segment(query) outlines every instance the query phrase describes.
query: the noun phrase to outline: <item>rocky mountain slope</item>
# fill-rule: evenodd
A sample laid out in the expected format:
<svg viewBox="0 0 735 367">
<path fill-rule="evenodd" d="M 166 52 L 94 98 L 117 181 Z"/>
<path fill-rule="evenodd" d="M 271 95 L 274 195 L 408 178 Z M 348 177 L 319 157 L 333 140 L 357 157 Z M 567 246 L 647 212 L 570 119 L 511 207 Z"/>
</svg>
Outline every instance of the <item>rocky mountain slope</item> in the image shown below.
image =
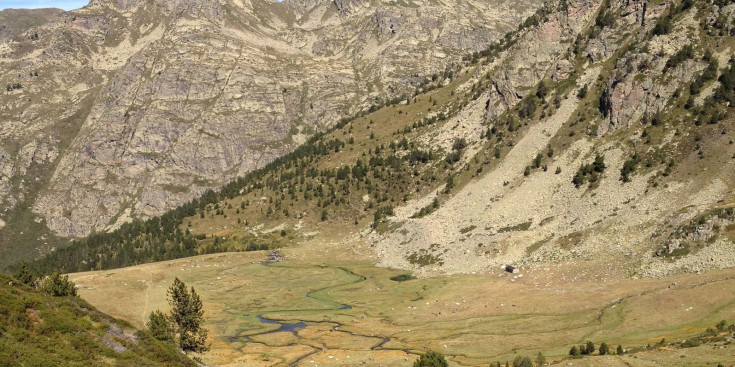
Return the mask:
<svg viewBox="0 0 735 367">
<path fill-rule="evenodd" d="M 568 2 L 578 24 L 560 14 L 529 34 L 500 58 L 501 66 L 487 73 L 494 87 L 481 97 L 487 101 L 486 117 L 497 124 L 509 120 L 498 117 L 511 105 L 521 119 L 534 98 L 544 111 L 529 114 L 534 122 L 518 140 L 513 139 L 509 152 L 486 174 L 469 183 L 432 214 L 423 218 L 409 217 L 428 202 L 421 199 L 404 207 L 393 219 L 401 229 L 372 237 L 383 265 L 421 270 L 433 267 L 448 273 L 478 271 L 505 264 L 538 264 L 571 261 L 602 261 L 625 276 L 658 276 L 678 271 L 697 271 L 735 266 L 733 219 L 735 172 L 732 127 L 732 82 L 733 28 L 735 5 L 729 2 L 671 2 L 603 1 L 594 9 L 595 2 Z M 548 58 L 546 63 L 526 61 L 529 46 Z M 414 260 L 431 259 L 431 267 Z M 602 161 L 600 170 L 589 163 Z M 555 91 L 546 93 L 547 86 L 555 86 Z M 548 47 L 534 46 L 545 40 Z M 543 88 L 535 82 L 545 78 Z M 519 72 L 539 77 L 522 77 Z M 527 92 L 512 93 L 516 88 Z"/>
<path fill-rule="evenodd" d="M 732 106 L 735 101 L 735 69 L 732 58 L 735 41 L 735 4 L 725 1 L 648 2 L 579 0 L 547 5 L 523 23 L 520 30 L 473 57 L 472 63 L 453 75 L 436 79 L 417 92 L 369 114 L 346 119 L 326 134 L 315 137 L 284 158 L 155 220 L 124 227 L 112 233 L 95 235 L 39 264 L 48 269 L 60 266 L 66 271 L 102 269 L 211 252 L 271 249 L 306 242 L 335 242 L 354 248 L 367 257 L 377 256 L 379 264 L 426 274 L 481 272 L 506 264 L 537 266 L 550 263 L 595 262 L 610 269 L 606 276 L 644 277 L 735 266 L 735 191 Z"/>
<path fill-rule="evenodd" d="M 5 257 L 34 256 L 59 243 L 55 237 L 73 237 L 112 228 L 133 218 L 157 215 L 268 162 L 294 148 L 312 134 L 333 125 L 338 119 L 412 91 L 432 77 L 457 69 L 465 55 L 482 50 L 511 30 L 543 4 L 533 1 L 454 1 L 450 2 L 353 0 L 349 1 L 198 0 L 112 1 L 97 0 L 80 10 L 59 14 L 55 20 L 0 39 L 0 82 L 5 88 L 0 96 L 0 237 Z"/>
</svg>

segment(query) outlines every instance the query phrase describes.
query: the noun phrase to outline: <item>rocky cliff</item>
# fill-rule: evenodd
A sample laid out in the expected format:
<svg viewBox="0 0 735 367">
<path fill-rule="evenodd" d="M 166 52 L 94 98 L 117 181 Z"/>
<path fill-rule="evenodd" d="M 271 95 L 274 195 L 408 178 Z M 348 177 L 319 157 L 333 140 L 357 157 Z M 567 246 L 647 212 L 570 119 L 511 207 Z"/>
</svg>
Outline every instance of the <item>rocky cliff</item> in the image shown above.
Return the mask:
<svg viewBox="0 0 735 367">
<path fill-rule="evenodd" d="M 31 242 L 41 252 L 49 237 L 83 236 L 93 230 L 104 230 L 129 219 L 156 215 L 288 152 L 313 133 L 327 127 L 344 117 L 416 88 L 430 75 L 454 69 L 464 55 L 485 49 L 542 5 L 534 1 L 487 1 L 465 0 L 442 3 L 422 1 L 395 2 L 373 1 L 288 0 L 281 3 L 270 0 L 116 0 L 95 0 L 81 10 L 64 13 L 49 23 L 30 26 L 8 38 L 0 38 L 0 107 L 0 229 L 0 237 L 7 252 L 8 242 Z"/>
</svg>

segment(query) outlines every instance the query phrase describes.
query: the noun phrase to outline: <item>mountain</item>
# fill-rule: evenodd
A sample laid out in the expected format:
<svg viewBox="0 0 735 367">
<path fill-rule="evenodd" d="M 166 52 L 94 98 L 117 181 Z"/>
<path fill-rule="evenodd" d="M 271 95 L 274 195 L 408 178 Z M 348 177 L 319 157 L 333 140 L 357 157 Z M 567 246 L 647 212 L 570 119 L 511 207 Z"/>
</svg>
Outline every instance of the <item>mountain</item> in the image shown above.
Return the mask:
<svg viewBox="0 0 735 367">
<path fill-rule="evenodd" d="M 145 222 L 137 221 L 114 232 L 97 234 L 42 261 L 42 268 L 76 271 L 117 267 L 217 251 L 271 249 L 304 241 L 344 241 L 347 246 L 367 241 L 382 266 L 401 268 L 427 274 L 481 272 L 506 264 L 541 264 L 574 261 L 601 261 L 625 276 L 646 277 L 735 266 L 735 208 L 732 132 L 733 70 L 731 55 L 733 4 L 608 1 L 579 1 L 543 6 L 514 33 L 473 57 L 473 62 L 456 73 L 435 78 L 419 90 L 376 111 L 345 119 L 325 134 L 317 135 L 292 153 L 160 217 Z"/>
<path fill-rule="evenodd" d="M 428 78 L 457 68 L 465 55 L 480 51 L 513 29 L 542 4 L 534 1 L 483 1 L 467 0 L 447 2 L 405 1 L 272 1 L 157 0 L 149 1 L 94 1 L 80 10 L 63 13 L 57 20 L 30 28 L 14 37 L 0 41 L 0 83 L 7 88 L 0 97 L 2 129 L 0 133 L 0 198 L 3 257 L 32 257 L 65 243 L 62 239 L 114 228 L 132 219 L 156 216 L 289 152 L 313 134 L 334 125 L 341 118 L 415 90 Z"/>
<path fill-rule="evenodd" d="M 79 297 L 54 297 L 24 285 L 0 272 L 0 308 L 3 322 L 0 326 L 0 363 L 9 366 L 50 366 L 54 365 L 75 366 L 195 366 L 196 364 L 170 345 L 155 339 L 147 333 L 137 330 L 125 321 L 119 320 L 100 312 Z"/>
<path fill-rule="evenodd" d="M 281 156 L 159 216 L 137 218 L 114 229 L 92 233 L 33 262 L 33 267 L 43 272 L 65 271 L 80 285 L 80 294 L 101 309 L 139 325 L 147 312 L 164 302 L 162 285 L 177 276 L 201 289 L 214 351 L 203 358 L 210 364 L 289 365 L 369 364 L 400 365 L 429 348 L 443 352 L 453 364 L 486 365 L 540 352 L 567 365 L 699 365 L 732 364 L 733 296 L 729 291 L 735 265 L 735 57 L 735 2 L 727 0 L 642 1 L 629 0 L 578 0 L 544 3 L 506 35 L 422 81 L 395 96 L 355 107 Z M 586 344 L 621 345 L 622 354 L 570 356 L 570 348 Z M 315 2 L 271 4 L 307 14 Z M 30 230 L 44 225 L 18 210 Z M 48 193 L 39 179 L 39 193 Z"/>
</svg>

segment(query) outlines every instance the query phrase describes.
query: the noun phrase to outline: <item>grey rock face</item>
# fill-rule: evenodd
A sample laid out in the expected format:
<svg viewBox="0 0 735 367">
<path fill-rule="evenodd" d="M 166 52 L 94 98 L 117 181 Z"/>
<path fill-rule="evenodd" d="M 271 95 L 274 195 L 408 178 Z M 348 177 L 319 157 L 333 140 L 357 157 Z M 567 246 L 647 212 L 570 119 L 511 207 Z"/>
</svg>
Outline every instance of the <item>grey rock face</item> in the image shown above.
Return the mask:
<svg viewBox="0 0 735 367">
<path fill-rule="evenodd" d="M 509 53 L 504 67 L 495 73 L 491 77 L 494 88 L 491 92 L 487 101 L 486 120 L 492 120 L 498 117 L 508 109 L 514 106 L 530 91 L 529 87 L 536 85 L 549 71 L 553 71 L 560 67 L 564 68 L 562 59 L 568 50 L 568 46 L 560 40 L 576 37 L 577 33 L 590 22 L 593 10 L 600 4 L 595 1 L 569 1 L 569 10 L 565 13 L 555 13 L 552 18 L 527 32 L 518 40 L 516 46 L 507 51 Z"/>
<path fill-rule="evenodd" d="M 365 6 L 364 1 L 356 0 L 334 0 L 335 5 L 341 14 L 346 15 L 356 12 L 357 8 Z"/>
<path fill-rule="evenodd" d="M 311 133 L 327 128 L 341 118 L 368 107 L 375 101 L 411 91 L 423 77 L 456 65 L 464 54 L 483 49 L 535 11 L 540 2 L 462 0 L 446 4 L 434 3 L 415 8 L 356 0 L 291 0 L 280 3 L 269 0 L 114 0 L 95 0 L 86 8 L 64 14 L 59 20 L 30 31 L 40 35 L 0 42 L 0 85 L 22 83 L 22 88 L 9 90 L 0 96 L 0 219 L 28 189 L 11 181 L 34 180 L 45 183 L 33 196 L 32 209 L 56 235 L 79 236 L 114 225 L 125 212 L 144 218 L 162 213 L 255 168 L 261 167 L 294 148 Z M 30 159 L 39 169 L 22 171 L 21 167 Z"/>
<path fill-rule="evenodd" d="M 678 87 L 693 79 L 706 66 L 702 61 L 688 60 L 673 68 L 666 68 L 667 60 L 687 44 L 698 39 L 689 28 L 679 26 L 669 34 L 654 37 L 645 49 L 628 51 L 617 62 L 602 99 L 602 108 L 606 117 L 597 128 L 597 135 L 604 135 L 609 131 L 639 121 L 646 115 L 652 116 L 664 108 Z M 645 22 L 639 22 L 640 16 L 633 17 L 634 11 L 630 12 L 630 26 L 641 34 L 650 31 L 658 18 L 664 11 L 664 7 L 658 7 L 652 12 L 649 4 Z M 628 24 L 621 28 L 629 31 Z M 616 39 L 611 34 L 610 39 Z"/>
</svg>

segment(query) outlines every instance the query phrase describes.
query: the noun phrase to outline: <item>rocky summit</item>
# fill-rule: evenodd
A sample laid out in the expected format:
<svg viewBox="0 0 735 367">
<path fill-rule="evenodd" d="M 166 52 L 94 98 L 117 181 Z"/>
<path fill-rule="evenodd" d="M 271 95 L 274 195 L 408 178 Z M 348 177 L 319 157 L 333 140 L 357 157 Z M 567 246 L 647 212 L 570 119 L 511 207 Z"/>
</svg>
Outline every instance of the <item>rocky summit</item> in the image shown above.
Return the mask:
<svg viewBox="0 0 735 367">
<path fill-rule="evenodd" d="M 54 244 L 52 238 L 76 237 L 113 228 L 131 219 L 156 216 L 292 150 L 310 136 L 336 123 L 339 119 L 414 90 L 429 77 L 455 68 L 464 56 L 484 49 L 513 29 L 542 5 L 538 1 L 468 0 L 445 2 L 424 1 L 310 0 L 154 0 L 95 0 L 77 11 L 44 13 L 20 28 L 9 24 L 15 17 L 10 9 L 0 13 L 0 84 L 4 88 L 0 98 L 0 229 L 3 251 L 42 253 Z M 21 240 L 27 250 L 16 248 Z"/>
</svg>

